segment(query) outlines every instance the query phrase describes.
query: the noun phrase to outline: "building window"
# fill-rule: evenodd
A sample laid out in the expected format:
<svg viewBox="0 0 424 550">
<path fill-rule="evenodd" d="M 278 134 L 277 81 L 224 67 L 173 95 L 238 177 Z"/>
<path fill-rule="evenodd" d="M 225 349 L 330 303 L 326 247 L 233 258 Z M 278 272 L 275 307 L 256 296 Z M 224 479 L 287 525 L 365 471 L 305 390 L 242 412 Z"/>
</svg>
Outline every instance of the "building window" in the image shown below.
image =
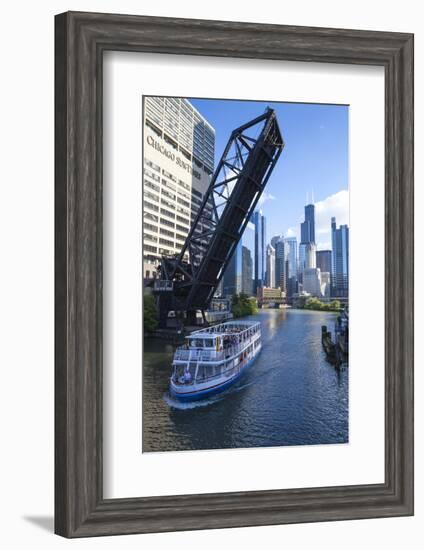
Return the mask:
<svg viewBox="0 0 424 550">
<path fill-rule="evenodd" d="M 147 240 L 154 242 L 157 242 L 158 240 L 159 239 L 155 236 L 151 235 L 147 233 L 144 233 L 144 239 Z"/>
<path fill-rule="evenodd" d="M 145 191 L 144 194 L 148 198 L 157 202 L 159 202 L 159 197 L 148 191 Z"/>
<path fill-rule="evenodd" d="M 154 170 L 160 173 L 160 166 L 159 166 L 152 162 L 148 159 L 144 158 L 144 160 L 145 164 Z"/>
<path fill-rule="evenodd" d="M 158 262 L 158 257 L 150 254 L 145 254 L 143 255 L 143 259 L 146 263 L 147 262 L 155 264 Z M 145 247 L 146 248 L 147 244 Z"/>
<path fill-rule="evenodd" d="M 175 205 L 162 197 L 161 200 L 161 204 L 165 205 L 170 208 L 173 209 L 175 209 Z"/>
<path fill-rule="evenodd" d="M 149 230 L 153 232 L 157 232 L 158 230 L 159 229 L 155 226 L 151 224 L 145 222 L 144 221 L 143 226 L 146 230 Z"/>
<path fill-rule="evenodd" d="M 146 118 L 146 126 L 150 128 L 158 137 L 162 137 L 162 131 L 150 121 Z"/>
<path fill-rule="evenodd" d="M 162 174 L 169 179 L 173 180 L 171 181 L 177 182 L 177 178 L 175 176 L 168 172 L 163 169 L 162 170 Z"/>
<path fill-rule="evenodd" d="M 173 238 L 174 238 L 174 233 L 166 229 L 162 228 L 160 228 L 160 234 Z"/>
<path fill-rule="evenodd" d="M 159 207 L 145 200 L 144 202 L 144 206 L 151 209 L 155 211 L 159 211 Z"/>
<path fill-rule="evenodd" d="M 189 211 L 188 211 L 183 208 L 179 206 L 178 207 L 177 205 L 176 210 L 179 212 L 186 215 L 187 216 L 191 215 L 190 214 Z"/>
<path fill-rule="evenodd" d="M 178 189 L 178 193 L 182 195 L 186 201 L 188 201 L 190 204 L 191 197 L 186 195 L 185 193 L 179 190 Z"/>
<path fill-rule="evenodd" d="M 159 241 L 160 244 L 165 245 L 170 247 L 174 247 L 174 242 L 166 239 L 160 238 Z"/>
<path fill-rule="evenodd" d="M 160 223 L 169 227 L 175 228 L 175 224 L 172 222 L 164 218 L 160 218 Z"/>
<path fill-rule="evenodd" d="M 162 194 L 174 200 L 176 199 L 176 195 L 164 189 L 162 189 Z"/>
<path fill-rule="evenodd" d="M 168 216 L 174 219 L 175 219 L 175 214 L 163 208 L 160 209 L 161 214 L 167 215 Z"/>
<path fill-rule="evenodd" d="M 162 184 L 168 188 L 173 189 L 171 190 L 176 191 L 177 187 L 166 180 L 162 178 Z"/>
<path fill-rule="evenodd" d="M 159 182 L 160 182 L 160 178 L 159 176 L 148 169 L 146 168 L 144 168 L 144 174 L 156 181 Z"/>
<path fill-rule="evenodd" d="M 190 191 L 190 185 L 189 185 L 183 181 L 182 180 L 178 180 L 178 184 L 184 188 L 185 189 L 189 191 Z"/>
<path fill-rule="evenodd" d="M 190 207 L 190 203 L 186 201 L 179 197 L 177 197 L 177 202 L 188 208 Z M 175 196 L 174 197 L 175 199 Z"/>
<path fill-rule="evenodd" d="M 200 206 L 202 205 L 202 201 L 201 201 L 195 197 L 192 197 L 192 201 L 196 204 Z"/>
<path fill-rule="evenodd" d="M 144 212 L 144 218 L 151 220 L 151 221 L 158 222 L 159 217 L 155 215 L 148 212 Z"/>
<path fill-rule="evenodd" d="M 187 219 L 178 215 L 177 214 L 176 219 L 182 223 L 184 223 L 188 225 L 189 227 L 190 223 L 189 219 Z"/>
<path fill-rule="evenodd" d="M 146 184 L 144 185 L 154 190 L 159 193 L 160 191 L 160 187 L 157 185 L 153 183 L 146 179 L 145 179 L 144 183 Z"/>
</svg>

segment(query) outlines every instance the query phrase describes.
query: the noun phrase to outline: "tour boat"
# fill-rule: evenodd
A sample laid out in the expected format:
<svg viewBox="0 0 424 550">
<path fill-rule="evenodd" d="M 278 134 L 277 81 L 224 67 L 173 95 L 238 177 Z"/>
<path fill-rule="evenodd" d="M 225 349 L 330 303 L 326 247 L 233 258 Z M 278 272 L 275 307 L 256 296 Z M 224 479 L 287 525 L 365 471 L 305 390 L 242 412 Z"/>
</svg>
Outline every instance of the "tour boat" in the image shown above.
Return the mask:
<svg viewBox="0 0 424 550">
<path fill-rule="evenodd" d="M 253 361 L 255 360 L 261 349 L 261 327 L 259 322 L 237 321 L 231 321 L 192 332 L 186 339 L 186 343 L 175 351 L 172 367 L 172 375 L 170 381 L 170 394 L 180 400 L 187 401 L 201 399 L 224 390 L 236 381 Z"/>
</svg>

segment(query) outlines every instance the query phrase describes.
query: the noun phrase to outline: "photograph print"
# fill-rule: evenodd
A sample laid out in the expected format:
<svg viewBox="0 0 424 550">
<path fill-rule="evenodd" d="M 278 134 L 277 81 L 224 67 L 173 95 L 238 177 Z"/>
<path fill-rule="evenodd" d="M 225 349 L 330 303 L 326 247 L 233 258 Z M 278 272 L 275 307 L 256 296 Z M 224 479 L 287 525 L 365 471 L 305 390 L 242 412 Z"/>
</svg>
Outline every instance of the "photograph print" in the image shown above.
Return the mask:
<svg viewBox="0 0 424 550">
<path fill-rule="evenodd" d="M 349 142 L 349 105 L 220 99 L 143 96 L 142 221 L 143 346 L 142 373 L 142 452 L 157 452 L 307 445 L 347 444 L 349 440 Z"/>
</svg>

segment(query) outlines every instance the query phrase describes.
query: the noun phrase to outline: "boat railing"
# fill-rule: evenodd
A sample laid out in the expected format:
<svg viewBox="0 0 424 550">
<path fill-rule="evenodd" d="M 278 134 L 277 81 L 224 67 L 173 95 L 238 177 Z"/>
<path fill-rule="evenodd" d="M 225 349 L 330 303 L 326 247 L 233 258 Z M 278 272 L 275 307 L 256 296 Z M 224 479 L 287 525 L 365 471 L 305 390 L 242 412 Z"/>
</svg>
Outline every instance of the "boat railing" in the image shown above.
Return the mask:
<svg viewBox="0 0 424 550">
<path fill-rule="evenodd" d="M 244 321 L 231 321 L 216 325 L 206 328 L 200 329 L 191 333 L 191 336 L 197 336 L 199 337 L 203 334 L 225 333 L 232 330 L 232 329 L 236 331 L 235 333 L 240 334 L 246 333 L 247 331 L 252 330 L 256 332 L 260 331 L 260 322 L 253 323 Z"/>
<path fill-rule="evenodd" d="M 174 360 L 185 361 L 211 361 L 218 360 L 222 358 L 222 352 L 218 352 L 214 350 L 193 350 L 180 348 L 175 351 Z"/>
<path fill-rule="evenodd" d="M 184 378 L 184 376 L 177 377 L 175 376 L 172 377 L 172 381 L 179 386 L 186 386 L 208 382 L 215 379 L 219 379 L 224 377 L 227 378 L 236 372 L 239 368 L 239 366 L 234 366 L 229 369 L 223 371 L 209 376 L 204 376 L 193 379 L 188 380 Z"/>
<path fill-rule="evenodd" d="M 227 359 L 240 353 L 249 343 L 243 342 L 242 343 L 230 346 L 221 351 L 200 349 L 195 349 L 177 348 L 174 356 L 174 360 L 179 361 L 191 361 L 195 362 L 202 361 L 208 362 L 209 361 L 218 361 Z"/>
<path fill-rule="evenodd" d="M 195 382 L 193 379 L 189 380 L 186 380 L 183 376 L 179 377 L 173 376 L 172 379 L 175 385 L 182 386 L 192 385 L 196 383 Z"/>
</svg>

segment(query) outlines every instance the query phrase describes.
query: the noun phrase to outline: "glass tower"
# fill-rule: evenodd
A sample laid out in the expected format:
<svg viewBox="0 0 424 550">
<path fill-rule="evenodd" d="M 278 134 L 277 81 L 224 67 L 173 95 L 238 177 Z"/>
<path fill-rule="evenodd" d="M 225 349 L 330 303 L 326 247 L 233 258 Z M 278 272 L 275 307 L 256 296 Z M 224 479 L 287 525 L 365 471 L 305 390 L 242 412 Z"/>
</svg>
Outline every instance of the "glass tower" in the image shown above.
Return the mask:
<svg viewBox="0 0 424 550">
<path fill-rule="evenodd" d="M 233 254 L 229 263 L 226 268 L 223 278 L 223 296 L 231 296 L 242 292 L 242 244 L 240 240 Z"/>
<path fill-rule="evenodd" d="M 246 246 L 242 245 L 242 280 L 241 291 L 245 294 L 251 296 L 253 292 L 253 262 L 251 253 L 250 249 Z"/>
<path fill-rule="evenodd" d="M 331 250 L 320 250 L 316 252 L 316 264 L 319 269 L 320 267 L 321 273 L 326 272 L 331 273 L 332 268 L 331 267 L 332 261 L 331 256 L 332 258 L 332 254 Z"/>
<path fill-rule="evenodd" d="M 285 290 L 288 297 L 290 297 L 298 291 L 297 277 L 298 263 L 298 250 L 297 241 L 296 237 L 285 237 L 284 240 L 285 276 Z"/>
<path fill-rule="evenodd" d="M 266 266 L 266 220 L 261 211 L 254 211 L 252 218 L 255 230 L 254 249 L 254 292 L 256 295 L 257 288 L 265 286 Z"/>
<path fill-rule="evenodd" d="M 315 243 L 315 207 L 313 204 L 305 205 L 305 221 L 301 223 L 301 243 L 311 243 L 309 242 Z"/>
<path fill-rule="evenodd" d="M 335 298 L 348 298 L 349 286 L 349 229 L 347 225 L 341 225 L 338 229 L 336 225 L 336 218 L 332 216 L 331 221 L 332 245 L 332 259 L 331 282 L 331 295 Z"/>
</svg>

